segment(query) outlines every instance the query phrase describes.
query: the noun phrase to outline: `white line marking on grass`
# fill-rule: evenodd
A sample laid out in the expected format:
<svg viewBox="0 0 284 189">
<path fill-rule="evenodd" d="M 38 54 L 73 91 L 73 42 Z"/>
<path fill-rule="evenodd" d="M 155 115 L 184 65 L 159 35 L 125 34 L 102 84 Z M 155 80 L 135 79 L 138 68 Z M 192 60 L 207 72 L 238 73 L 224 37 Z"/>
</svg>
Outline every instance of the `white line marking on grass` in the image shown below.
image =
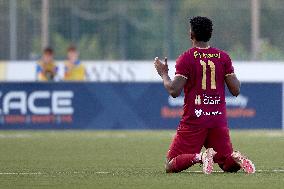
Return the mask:
<svg viewBox="0 0 284 189">
<path fill-rule="evenodd" d="M 273 170 L 256 170 L 256 173 L 264 173 L 262 172 L 273 173 L 271 172 L 276 173 L 282 173 L 283 172 L 284 174 L 284 170 L 280 169 L 275 169 Z M 187 171 L 185 172 L 192 173 L 204 173 L 201 171 Z M 213 171 L 213 173 L 222 173 L 225 171 Z"/>
<path fill-rule="evenodd" d="M 2 139 L 11 138 L 29 138 L 32 136 L 29 134 L 0 134 L 0 138 Z"/>
<path fill-rule="evenodd" d="M 77 172 L 79 171 L 75 171 L 73 172 L 66 172 L 65 173 L 78 174 L 87 174 L 85 173 L 94 174 L 109 174 L 112 172 L 100 171 L 95 172 L 89 171 L 85 171 Z M 59 173 L 64 173 L 64 172 L 57 172 L 57 173 L 61 174 Z"/>
<path fill-rule="evenodd" d="M 109 174 L 111 172 L 107 172 L 102 171 L 98 172 L 95 172 L 95 174 Z"/>
<path fill-rule="evenodd" d="M 40 175 L 43 173 L 39 172 L 0 172 L 0 175 Z"/>
<path fill-rule="evenodd" d="M 94 136 L 91 136 L 95 138 L 100 138 L 104 139 L 107 138 L 105 139 L 114 138 L 126 138 L 127 136 L 126 134 L 120 133 L 98 133 L 94 134 Z"/>
<path fill-rule="evenodd" d="M 66 171 L 67 172 L 63 171 L 58 171 L 60 172 L 54 172 L 52 173 L 59 174 L 87 174 L 85 173 L 94 174 L 110 174 L 110 172 L 102 171 L 93 172 L 91 171 L 83 171 L 79 172 L 79 171 L 70 172 Z M 51 173 L 35 172 L 0 172 L 0 175 L 38 175 L 49 174 Z"/>
<path fill-rule="evenodd" d="M 41 172 L 0 172 L 0 176 L 3 175 L 17 175 L 44 175 L 51 174 L 52 172 L 45 172 L 47 173 Z M 103 171 L 91 172 L 93 171 L 75 171 L 71 172 L 65 171 L 67 172 L 64 171 L 60 172 L 55 172 L 52 173 L 58 174 L 63 174 L 61 175 L 68 174 L 87 174 L 85 173 L 92 174 L 111 174 L 111 172 Z M 256 170 L 256 173 L 284 173 L 284 170 L 282 169 L 276 169 L 272 170 Z M 184 172 L 191 173 L 204 173 L 201 171 L 186 171 Z M 213 171 L 213 173 L 225 173 L 222 171 Z"/>
</svg>

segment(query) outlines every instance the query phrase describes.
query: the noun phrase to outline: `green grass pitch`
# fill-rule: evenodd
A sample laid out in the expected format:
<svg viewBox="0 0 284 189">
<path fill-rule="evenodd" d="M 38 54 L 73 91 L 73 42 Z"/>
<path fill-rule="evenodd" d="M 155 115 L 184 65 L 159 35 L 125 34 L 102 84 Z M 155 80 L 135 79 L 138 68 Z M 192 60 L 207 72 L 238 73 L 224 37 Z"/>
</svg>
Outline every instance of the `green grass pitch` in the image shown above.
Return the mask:
<svg viewBox="0 0 284 189">
<path fill-rule="evenodd" d="M 174 131 L 61 131 L 57 132 L 53 131 L 43 131 L 39 132 L 27 131 L 0 131 L 0 189 L 11 188 L 28 189 L 35 188 L 39 189 L 46 188 L 57 188 L 61 189 L 80 188 L 84 189 L 91 188 L 99 189 L 103 188 L 124 189 L 138 189 L 142 188 L 149 189 L 197 188 L 199 189 L 216 188 L 220 189 L 227 188 L 253 188 L 257 189 L 278 188 L 284 188 L 284 132 L 280 131 L 231 131 L 232 139 L 235 149 L 238 149 L 250 157 L 254 162 L 258 171 L 255 175 L 247 175 L 241 172 L 231 174 L 219 172 L 221 170 L 216 166 L 216 171 L 210 175 L 205 175 L 199 172 L 202 169 L 197 165 L 184 172 L 176 174 L 166 174 L 164 170 L 164 165 L 165 155 L 168 149 Z"/>
</svg>

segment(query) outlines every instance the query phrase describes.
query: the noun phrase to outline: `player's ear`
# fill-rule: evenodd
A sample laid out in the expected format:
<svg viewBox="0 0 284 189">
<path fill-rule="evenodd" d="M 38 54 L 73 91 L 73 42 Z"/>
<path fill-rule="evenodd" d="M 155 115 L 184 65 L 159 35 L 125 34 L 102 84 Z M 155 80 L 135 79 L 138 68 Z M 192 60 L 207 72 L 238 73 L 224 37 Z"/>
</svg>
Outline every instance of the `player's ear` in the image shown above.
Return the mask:
<svg viewBox="0 0 284 189">
<path fill-rule="evenodd" d="M 189 34 L 190 35 L 190 39 L 193 40 L 194 40 L 195 36 L 193 32 L 191 30 Z"/>
</svg>

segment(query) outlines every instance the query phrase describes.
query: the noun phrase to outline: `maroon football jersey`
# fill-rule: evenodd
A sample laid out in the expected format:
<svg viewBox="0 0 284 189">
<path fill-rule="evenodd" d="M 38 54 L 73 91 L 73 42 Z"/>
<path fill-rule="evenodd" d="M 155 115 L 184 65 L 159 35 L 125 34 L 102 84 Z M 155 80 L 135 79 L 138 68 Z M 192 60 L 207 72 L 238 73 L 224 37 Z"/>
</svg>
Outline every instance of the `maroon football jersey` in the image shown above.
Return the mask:
<svg viewBox="0 0 284 189">
<path fill-rule="evenodd" d="M 185 129 L 189 127 L 218 127 L 227 126 L 225 96 L 225 80 L 226 75 L 234 73 L 234 69 L 230 58 L 228 54 L 218 49 L 210 47 L 203 49 L 195 47 L 188 50 L 181 55 L 176 62 L 176 76 L 181 76 L 187 79 L 187 82 L 184 88 L 184 112 L 179 127 Z"/>
</svg>

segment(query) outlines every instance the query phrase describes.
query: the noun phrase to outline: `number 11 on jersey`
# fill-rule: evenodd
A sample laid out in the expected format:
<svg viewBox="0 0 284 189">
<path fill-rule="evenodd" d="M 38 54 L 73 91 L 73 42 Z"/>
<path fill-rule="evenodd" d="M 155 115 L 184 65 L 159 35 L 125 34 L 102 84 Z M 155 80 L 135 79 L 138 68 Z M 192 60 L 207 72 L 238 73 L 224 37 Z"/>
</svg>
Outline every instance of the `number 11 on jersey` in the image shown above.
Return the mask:
<svg viewBox="0 0 284 189">
<path fill-rule="evenodd" d="M 208 60 L 208 64 L 210 68 L 211 72 L 211 89 L 216 89 L 216 81 L 215 66 L 214 62 L 213 62 L 210 60 Z M 206 90 L 207 86 L 206 85 L 206 81 L 207 77 L 206 79 L 207 63 L 205 61 L 201 60 L 200 59 L 200 64 L 201 64 L 203 69 L 202 80 L 202 89 L 205 90 Z"/>
</svg>

